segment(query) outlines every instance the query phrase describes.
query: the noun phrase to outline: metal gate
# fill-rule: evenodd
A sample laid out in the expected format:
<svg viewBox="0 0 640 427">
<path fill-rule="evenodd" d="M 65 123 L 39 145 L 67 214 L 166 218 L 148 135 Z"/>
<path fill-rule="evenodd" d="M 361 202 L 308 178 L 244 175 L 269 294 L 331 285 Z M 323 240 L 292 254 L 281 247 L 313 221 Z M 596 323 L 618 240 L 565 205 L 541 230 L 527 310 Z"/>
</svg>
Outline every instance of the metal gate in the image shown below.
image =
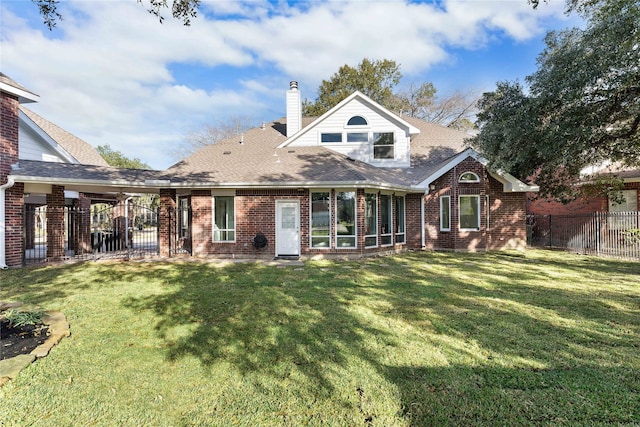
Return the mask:
<svg viewBox="0 0 640 427">
<path fill-rule="evenodd" d="M 46 206 L 24 205 L 24 240 L 25 244 L 24 263 L 28 264 L 75 259 L 129 259 L 156 256 L 159 250 L 158 211 L 146 206 L 129 202 L 116 205 L 101 203 L 92 205 L 90 209 L 74 207 L 55 208 Z"/>
</svg>

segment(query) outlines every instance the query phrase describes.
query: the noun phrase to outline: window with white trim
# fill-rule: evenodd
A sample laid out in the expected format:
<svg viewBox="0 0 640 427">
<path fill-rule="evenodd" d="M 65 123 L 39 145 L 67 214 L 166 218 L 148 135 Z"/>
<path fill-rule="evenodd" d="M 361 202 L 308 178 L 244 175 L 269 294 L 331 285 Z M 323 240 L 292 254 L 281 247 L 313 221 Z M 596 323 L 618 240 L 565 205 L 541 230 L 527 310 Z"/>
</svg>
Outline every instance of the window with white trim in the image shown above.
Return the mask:
<svg viewBox="0 0 640 427">
<path fill-rule="evenodd" d="M 328 143 L 326 144 L 333 143 L 342 143 L 342 133 L 338 132 L 340 133 L 322 133 L 321 136 L 321 143 Z"/>
<path fill-rule="evenodd" d="M 392 245 L 392 206 L 391 195 L 381 194 L 380 197 L 380 220 L 381 232 L 380 236 L 381 242 L 381 246 L 387 246 Z"/>
<path fill-rule="evenodd" d="M 440 197 L 440 231 L 451 231 L 451 199 L 450 195 L 445 195 Z"/>
<path fill-rule="evenodd" d="M 348 120 L 347 125 L 348 126 L 367 126 L 368 124 L 367 120 L 364 117 L 360 116 L 353 116 Z"/>
<path fill-rule="evenodd" d="M 330 192 L 311 192 L 311 247 L 316 248 L 329 248 L 331 244 L 330 231 Z"/>
<path fill-rule="evenodd" d="M 374 159 L 394 159 L 395 157 L 394 144 L 395 146 L 394 133 L 392 132 L 374 132 L 373 135 L 373 155 Z"/>
<path fill-rule="evenodd" d="M 395 196 L 395 243 L 405 243 L 405 196 Z"/>
<path fill-rule="evenodd" d="M 638 216 L 634 215 L 632 216 L 624 214 L 626 212 L 638 212 L 638 197 L 637 190 L 633 189 L 631 190 L 622 190 L 622 195 L 625 201 L 621 203 L 615 203 L 613 199 L 609 199 L 609 211 L 611 214 L 609 220 L 609 225 L 610 229 L 619 230 L 624 230 L 636 227 L 635 218 Z"/>
<path fill-rule="evenodd" d="M 460 183 L 475 183 L 480 182 L 479 176 L 473 172 L 467 171 L 460 175 L 459 180 Z"/>
<path fill-rule="evenodd" d="M 378 220 L 377 213 L 377 194 L 373 193 L 365 193 L 365 247 L 375 247 L 378 245 L 377 238 L 377 224 Z"/>
<path fill-rule="evenodd" d="M 352 248 L 356 247 L 356 195 L 355 191 L 346 192 L 338 191 L 336 194 L 336 246 L 339 248 Z"/>
<path fill-rule="evenodd" d="M 350 132 L 346 134 L 347 142 L 348 143 L 367 143 L 368 141 L 368 132 Z"/>
<path fill-rule="evenodd" d="M 459 226 L 460 230 L 469 230 L 478 231 L 480 228 L 480 195 L 459 195 Z"/>
<path fill-rule="evenodd" d="M 213 242 L 231 242 L 235 241 L 235 196 L 213 196 Z"/>
</svg>

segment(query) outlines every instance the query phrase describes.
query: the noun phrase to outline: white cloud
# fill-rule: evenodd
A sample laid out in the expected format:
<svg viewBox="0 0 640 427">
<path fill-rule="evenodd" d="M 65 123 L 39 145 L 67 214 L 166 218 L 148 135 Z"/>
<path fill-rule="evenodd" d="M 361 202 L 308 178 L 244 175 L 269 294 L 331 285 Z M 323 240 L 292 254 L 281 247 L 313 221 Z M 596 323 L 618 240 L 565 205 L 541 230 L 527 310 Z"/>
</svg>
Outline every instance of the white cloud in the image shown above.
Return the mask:
<svg viewBox="0 0 640 427">
<path fill-rule="evenodd" d="M 231 115 L 249 114 L 268 121 L 279 116 L 259 117 L 284 111 L 284 94 L 290 80 L 301 80 L 305 96 L 313 99 L 312 89 L 346 63 L 356 65 L 363 57 L 395 59 L 406 75 L 417 76 L 439 63 L 450 60 L 450 48 L 474 49 L 486 45 L 498 33 L 518 41 L 542 35 L 545 19 L 562 16 L 562 8 L 544 4 L 534 12 L 525 0 L 477 1 L 448 0 L 437 6 L 432 3 L 406 3 L 402 1 L 269 3 L 265 0 L 203 2 L 201 15 L 187 28 L 168 16 L 162 25 L 135 0 L 115 1 L 73 1 L 61 3 L 64 19 L 51 34 L 38 19 L 32 22 L 13 12 L 12 3 L 2 5 L 1 26 L 2 71 L 41 95 L 40 104 L 31 107 L 47 118 L 93 144 L 108 144 L 132 157 L 138 157 L 155 167 L 164 168 L 172 162 L 163 147 L 176 145 L 194 124 Z M 195 65 L 211 76 L 207 84 L 184 77 L 190 65 Z M 176 70 L 176 65 L 187 70 L 182 75 Z M 229 76 L 236 69 L 238 77 Z"/>
</svg>

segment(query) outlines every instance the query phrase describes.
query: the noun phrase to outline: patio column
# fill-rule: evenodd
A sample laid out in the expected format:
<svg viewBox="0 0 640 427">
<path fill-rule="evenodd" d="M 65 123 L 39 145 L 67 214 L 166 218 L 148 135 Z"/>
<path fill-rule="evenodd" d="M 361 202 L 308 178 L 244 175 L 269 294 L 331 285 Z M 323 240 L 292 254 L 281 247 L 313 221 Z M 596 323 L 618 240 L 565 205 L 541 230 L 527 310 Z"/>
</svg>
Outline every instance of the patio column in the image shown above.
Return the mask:
<svg viewBox="0 0 640 427">
<path fill-rule="evenodd" d="M 176 191 L 173 189 L 160 189 L 160 209 L 158 221 L 159 233 L 159 248 L 160 256 L 165 257 L 170 257 L 175 249 L 176 235 Z"/>
<path fill-rule="evenodd" d="M 76 255 L 91 253 L 91 199 L 81 192 L 79 198 L 74 200 L 74 215 L 75 221 L 73 247 Z"/>
<path fill-rule="evenodd" d="M 46 217 L 47 247 L 47 258 L 50 260 L 57 260 L 62 259 L 65 255 L 65 229 L 64 186 L 52 185 L 51 193 L 46 195 L 47 209 Z"/>
<path fill-rule="evenodd" d="M 191 197 L 191 203 L 192 221 L 191 225 L 192 253 L 195 256 L 207 255 L 209 248 L 212 238 L 212 202 L 211 191 L 207 190 L 193 190 Z"/>
</svg>

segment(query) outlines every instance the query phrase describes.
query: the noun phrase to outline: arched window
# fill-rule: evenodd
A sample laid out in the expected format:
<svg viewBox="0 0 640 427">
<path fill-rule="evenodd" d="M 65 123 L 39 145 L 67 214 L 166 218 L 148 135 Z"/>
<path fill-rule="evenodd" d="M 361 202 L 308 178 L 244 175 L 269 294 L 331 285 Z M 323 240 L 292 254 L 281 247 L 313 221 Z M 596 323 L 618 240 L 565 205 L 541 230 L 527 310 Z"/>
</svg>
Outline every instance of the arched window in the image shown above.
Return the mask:
<svg viewBox="0 0 640 427">
<path fill-rule="evenodd" d="M 473 172 L 467 171 L 460 175 L 459 180 L 460 183 L 475 183 L 480 182 L 478 175 Z"/>
<path fill-rule="evenodd" d="M 364 126 L 369 125 L 367 121 L 364 117 L 360 116 L 352 116 L 347 123 L 348 126 Z"/>
</svg>

